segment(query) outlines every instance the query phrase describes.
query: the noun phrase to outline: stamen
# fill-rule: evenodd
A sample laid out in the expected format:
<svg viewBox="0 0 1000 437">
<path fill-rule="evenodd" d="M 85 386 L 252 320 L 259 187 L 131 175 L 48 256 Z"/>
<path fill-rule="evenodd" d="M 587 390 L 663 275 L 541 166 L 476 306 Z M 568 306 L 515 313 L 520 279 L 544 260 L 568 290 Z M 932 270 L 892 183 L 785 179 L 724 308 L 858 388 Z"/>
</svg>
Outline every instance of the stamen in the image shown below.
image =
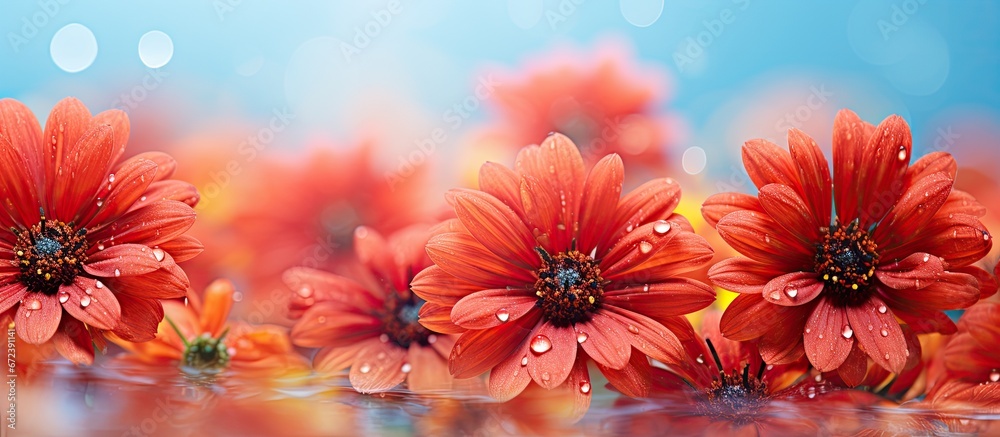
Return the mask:
<svg viewBox="0 0 1000 437">
<path fill-rule="evenodd" d="M 546 319 L 555 326 L 563 327 L 590 319 L 591 314 L 600 308 L 603 291 L 604 280 L 600 275 L 600 270 L 596 261 L 590 257 L 574 250 L 563 252 L 553 256 L 540 246 L 535 249 L 543 262 L 537 273 L 538 279 L 534 285 L 535 295 L 539 298 L 535 305 L 541 308 Z"/>
</svg>

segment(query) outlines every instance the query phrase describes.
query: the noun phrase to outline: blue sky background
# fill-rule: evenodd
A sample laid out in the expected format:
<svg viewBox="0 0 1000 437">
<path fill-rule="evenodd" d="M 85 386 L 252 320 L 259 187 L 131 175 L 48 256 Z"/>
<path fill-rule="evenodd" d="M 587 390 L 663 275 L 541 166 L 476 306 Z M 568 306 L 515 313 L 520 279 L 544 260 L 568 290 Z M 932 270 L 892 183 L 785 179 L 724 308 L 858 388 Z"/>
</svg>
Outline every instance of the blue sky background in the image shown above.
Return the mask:
<svg viewBox="0 0 1000 437">
<path fill-rule="evenodd" d="M 79 97 L 94 111 L 122 105 L 122 94 L 142 95 L 141 101 L 127 107 L 133 118 L 156 118 L 165 125 L 157 132 L 176 139 L 234 120 L 251 127 L 265 124 L 275 109 L 291 109 L 297 117 L 278 143 L 291 150 L 318 137 L 349 143 L 361 128 L 387 131 L 387 140 L 401 150 L 440 122 L 440 114 L 473 92 L 478 76 L 491 65 L 514 69 L 525 59 L 564 44 L 585 49 L 610 38 L 630 44 L 640 64 L 661 67 L 671 75 L 670 95 L 658 109 L 681 115 L 690 131 L 673 156 L 694 145 L 707 150 L 707 174 L 723 178 L 738 163 L 741 141 L 758 136 L 783 142 L 782 118 L 787 114 L 809 115 L 794 123 L 827 143 L 833 114 L 842 107 L 852 108 L 873 123 L 894 112 L 903 115 L 913 127 L 917 152 L 928 150 L 946 128 L 972 124 L 950 150 L 961 156 L 995 148 L 1000 115 L 1000 3 L 987 1 L 950 2 L 931 0 L 844 2 L 765 2 L 757 0 L 672 1 L 516 0 L 466 3 L 455 0 L 399 1 L 397 13 L 387 12 L 388 1 L 331 2 L 189 1 L 104 2 L 97 4 L 70 0 L 4 2 L 0 8 L 0 96 L 21 99 L 42 117 L 56 101 L 69 94 Z M 51 44 L 56 31 L 74 22 L 92 30 L 99 50 L 90 67 L 74 74 L 61 70 L 52 59 Z M 152 74 L 139 58 L 139 37 L 153 29 L 169 34 L 175 48 L 168 63 Z M 392 17 L 358 53 L 346 58 L 341 43 L 352 42 L 359 28 L 372 25 L 373 14 Z M 802 109 L 818 94 L 825 96 L 818 108 Z M 476 111 L 473 122 L 489 120 L 490 111 Z M 446 147 L 464 147 L 458 134 Z"/>
</svg>

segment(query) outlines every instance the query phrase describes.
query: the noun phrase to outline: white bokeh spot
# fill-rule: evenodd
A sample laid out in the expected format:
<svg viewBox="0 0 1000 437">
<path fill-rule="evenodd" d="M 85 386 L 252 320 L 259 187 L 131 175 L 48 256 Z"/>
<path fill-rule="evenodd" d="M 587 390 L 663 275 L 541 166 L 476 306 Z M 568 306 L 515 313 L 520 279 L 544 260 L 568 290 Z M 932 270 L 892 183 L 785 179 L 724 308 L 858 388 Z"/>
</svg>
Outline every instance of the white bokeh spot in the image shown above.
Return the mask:
<svg viewBox="0 0 1000 437">
<path fill-rule="evenodd" d="M 631 25 L 638 27 L 648 27 L 657 21 L 663 12 L 664 6 L 664 0 L 620 0 L 620 9 L 623 16 Z"/>
<path fill-rule="evenodd" d="M 164 66 L 171 60 L 174 50 L 172 39 L 165 33 L 161 31 L 155 30 L 146 33 L 139 39 L 138 50 L 140 58 L 144 65 L 150 68 L 159 68 Z"/>
<path fill-rule="evenodd" d="M 82 71 L 89 67 L 95 61 L 98 51 L 98 44 L 92 31 L 84 25 L 77 23 L 71 23 L 61 28 L 54 34 L 50 46 L 50 55 L 54 63 L 61 69 L 70 73 L 74 73 Z"/>
<path fill-rule="evenodd" d="M 684 151 L 682 158 L 682 167 L 685 172 L 691 175 L 696 175 L 701 173 L 705 169 L 707 162 L 707 155 L 704 149 L 700 147 L 694 146 Z"/>
</svg>

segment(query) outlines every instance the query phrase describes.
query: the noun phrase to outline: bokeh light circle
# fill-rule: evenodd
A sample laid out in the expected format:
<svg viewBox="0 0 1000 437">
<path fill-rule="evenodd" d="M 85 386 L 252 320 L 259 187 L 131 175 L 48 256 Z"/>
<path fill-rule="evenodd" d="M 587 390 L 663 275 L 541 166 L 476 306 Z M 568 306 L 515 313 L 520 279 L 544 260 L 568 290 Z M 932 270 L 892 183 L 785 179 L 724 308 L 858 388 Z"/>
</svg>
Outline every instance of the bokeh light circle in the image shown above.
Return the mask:
<svg viewBox="0 0 1000 437">
<path fill-rule="evenodd" d="M 89 67 L 95 60 L 98 52 L 98 44 L 92 31 L 84 25 L 77 23 L 71 23 L 58 30 L 52 38 L 50 46 L 50 55 L 54 63 L 61 69 L 70 73 L 74 73 L 82 71 Z"/>
<path fill-rule="evenodd" d="M 140 38 L 138 48 L 139 55 L 144 65 L 150 68 L 159 68 L 164 66 L 171 60 L 174 50 L 172 39 L 165 33 L 161 31 L 155 30 L 146 33 Z"/>
<path fill-rule="evenodd" d="M 702 172 L 705 168 L 707 164 L 707 155 L 704 149 L 700 147 L 694 146 L 686 149 L 682 156 L 682 167 L 685 172 L 692 175 L 696 175 Z"/>
<path fill-rule="evenodd" d="M 657 21 L 661 15 L 664 8 L 664 0 L 620 0 L 620 9 L 622 14 L 627 21 L 634 26 L 639 27 L 648 27 Z"/>
</svg>

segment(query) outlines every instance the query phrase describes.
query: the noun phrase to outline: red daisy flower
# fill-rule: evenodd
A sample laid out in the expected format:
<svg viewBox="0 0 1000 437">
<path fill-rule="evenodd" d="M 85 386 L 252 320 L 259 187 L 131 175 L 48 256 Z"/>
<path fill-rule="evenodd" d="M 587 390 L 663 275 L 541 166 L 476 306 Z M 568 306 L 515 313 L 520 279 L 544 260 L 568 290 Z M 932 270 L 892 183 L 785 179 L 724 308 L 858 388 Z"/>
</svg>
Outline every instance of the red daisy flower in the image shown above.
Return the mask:
<svg viewBox="0 0 1000 437">
<path fill-rule="evenodd" d="M 455 341 L 451 337 L 432 333 L 417 322 L 418 313 L 424 301 L 411 292 L 409 285 L 415 274 L 431 264 L 424 249 L 429 233 L 428 226 L 415 225 L 396 232 L 387 239 L 373 229 L 361 226 L 355 231 L 354 246 L 357 257 L 369 271 L 347 277 L 303 267 L 290 269 L 284 274 L 286 284 L 294 291 L 290 307 L 290 316 L 297 319 L 291 334 L 293 343 L 301 347 L 321 348 L 314 359 L 314 367 L 321 372 L 332 372 L 350 366 L 349 380 L 355 389 L 363 393 L 384 392 L 406 381 L 410 390 L 450 389 L 452 379 L 447 370 L 446 357 Z"/>
<path fill-rule="evenodd" d="M 760 193 L 756 196 L 734 193 L 715 194 L 703 205 L 703 213 L 732 247 L 748 258 L 731 258 L 715 265 L 709 274 L 715 285 L 741 293 L 723 315 L 721 328 L 726 337 L 739 341 L 760 339 L 761 352 L 768 363 L 790 363 L 805 354 L 817 370 L 863 373 L 843 376 L 846 381 L 861 381 L 868 357 L 895 374 L 902 371 L 911 353 L 900 324 L 909 324 L 914 333 L 932 332 L 953 333 L 956 327 L 941 310 L 969 307 L 982 297 L 995 292 L 985 271 L 970 265 L 988 253 L 993 239 L 978 219 L 984 211 L 969 194 L 951 189 L 957 167 L 950 154 L 933 152 L 910 165 L 911 137 L 908 125 L 898 116 L 890 116 L 876 127 L 862 121 L 852 112 L 844 109 L 835 118 L 833 140 L 834 171 L 832 181 L 826 160 L 816 142 L 795 128 L 788 132 L 789 152 L 761 139 L 747 142 L 743 150 L 744 165 Z"/>
<path fill-rule="evenodd" d="M 100 334 L 107 330 L 128 341 L 145 341 L 153 339 L 164 313 L 158 299 L 183 297 L 189 281 L 177 263 L 199 254 L 202 245 L 184 233 L 196 219 L 192 206 L 199 198 L 193 186 L 169 178 L 176 164 L 167 154 L 148 153 L 120 162 L 129 134 L 128 119 L 122 111 L 110 110 L 93 117 L 80 101 L 68 97 L 54 107 L 43 131 L 28 108 L 13 99 L 0 100 L 0 184 L 3 188 L 0 241 L 0 312 L 12 312 L 18 337 L 30 344 L 40 344 L 52 340 L 60 354 L 77 363 L 93 363 L 95 341 L 104 347 Z"/>
<path fill-rule="evenodd" d="M 629 396 L 644 396 L 649 389 L 649 357 L 669 364 L 681 360 L 686 321 L 682 316 L 713 303 L 715 291 L 704 283 L 676 276 L 705 265 L 714 253 L 706 241 L 693 233 L 687 219 L 673 212 L 680 199 L 680 188 L 672 179 L 653 179 L 620 199 L 624 169 L 618 155 L 607 155 L 587 176 L 579 150 L 567 137 L 555 133 L 538 146 L 524 147 L 517 157 L 516 171 L 489 162 L 480 169 L 480 190 L 454 190 L 447 195 L 459 218 L 446 222 L 426 247 L 435 264 L 415 277 L 412 290 L 427 301 L 420 313 L 420 322 L 435 332 L 462 333 L 450 355 L 450 371 L 458 378 L 468 378 L 490 371 L 489 392 L 501 401 L 515 397 L 532 381 L 548 389 L 567 384 L 573 388 L 581 414 L 589 407 L 591 387 L 586 364 L 589 357 L 616 387 Z"/>
</svg>

